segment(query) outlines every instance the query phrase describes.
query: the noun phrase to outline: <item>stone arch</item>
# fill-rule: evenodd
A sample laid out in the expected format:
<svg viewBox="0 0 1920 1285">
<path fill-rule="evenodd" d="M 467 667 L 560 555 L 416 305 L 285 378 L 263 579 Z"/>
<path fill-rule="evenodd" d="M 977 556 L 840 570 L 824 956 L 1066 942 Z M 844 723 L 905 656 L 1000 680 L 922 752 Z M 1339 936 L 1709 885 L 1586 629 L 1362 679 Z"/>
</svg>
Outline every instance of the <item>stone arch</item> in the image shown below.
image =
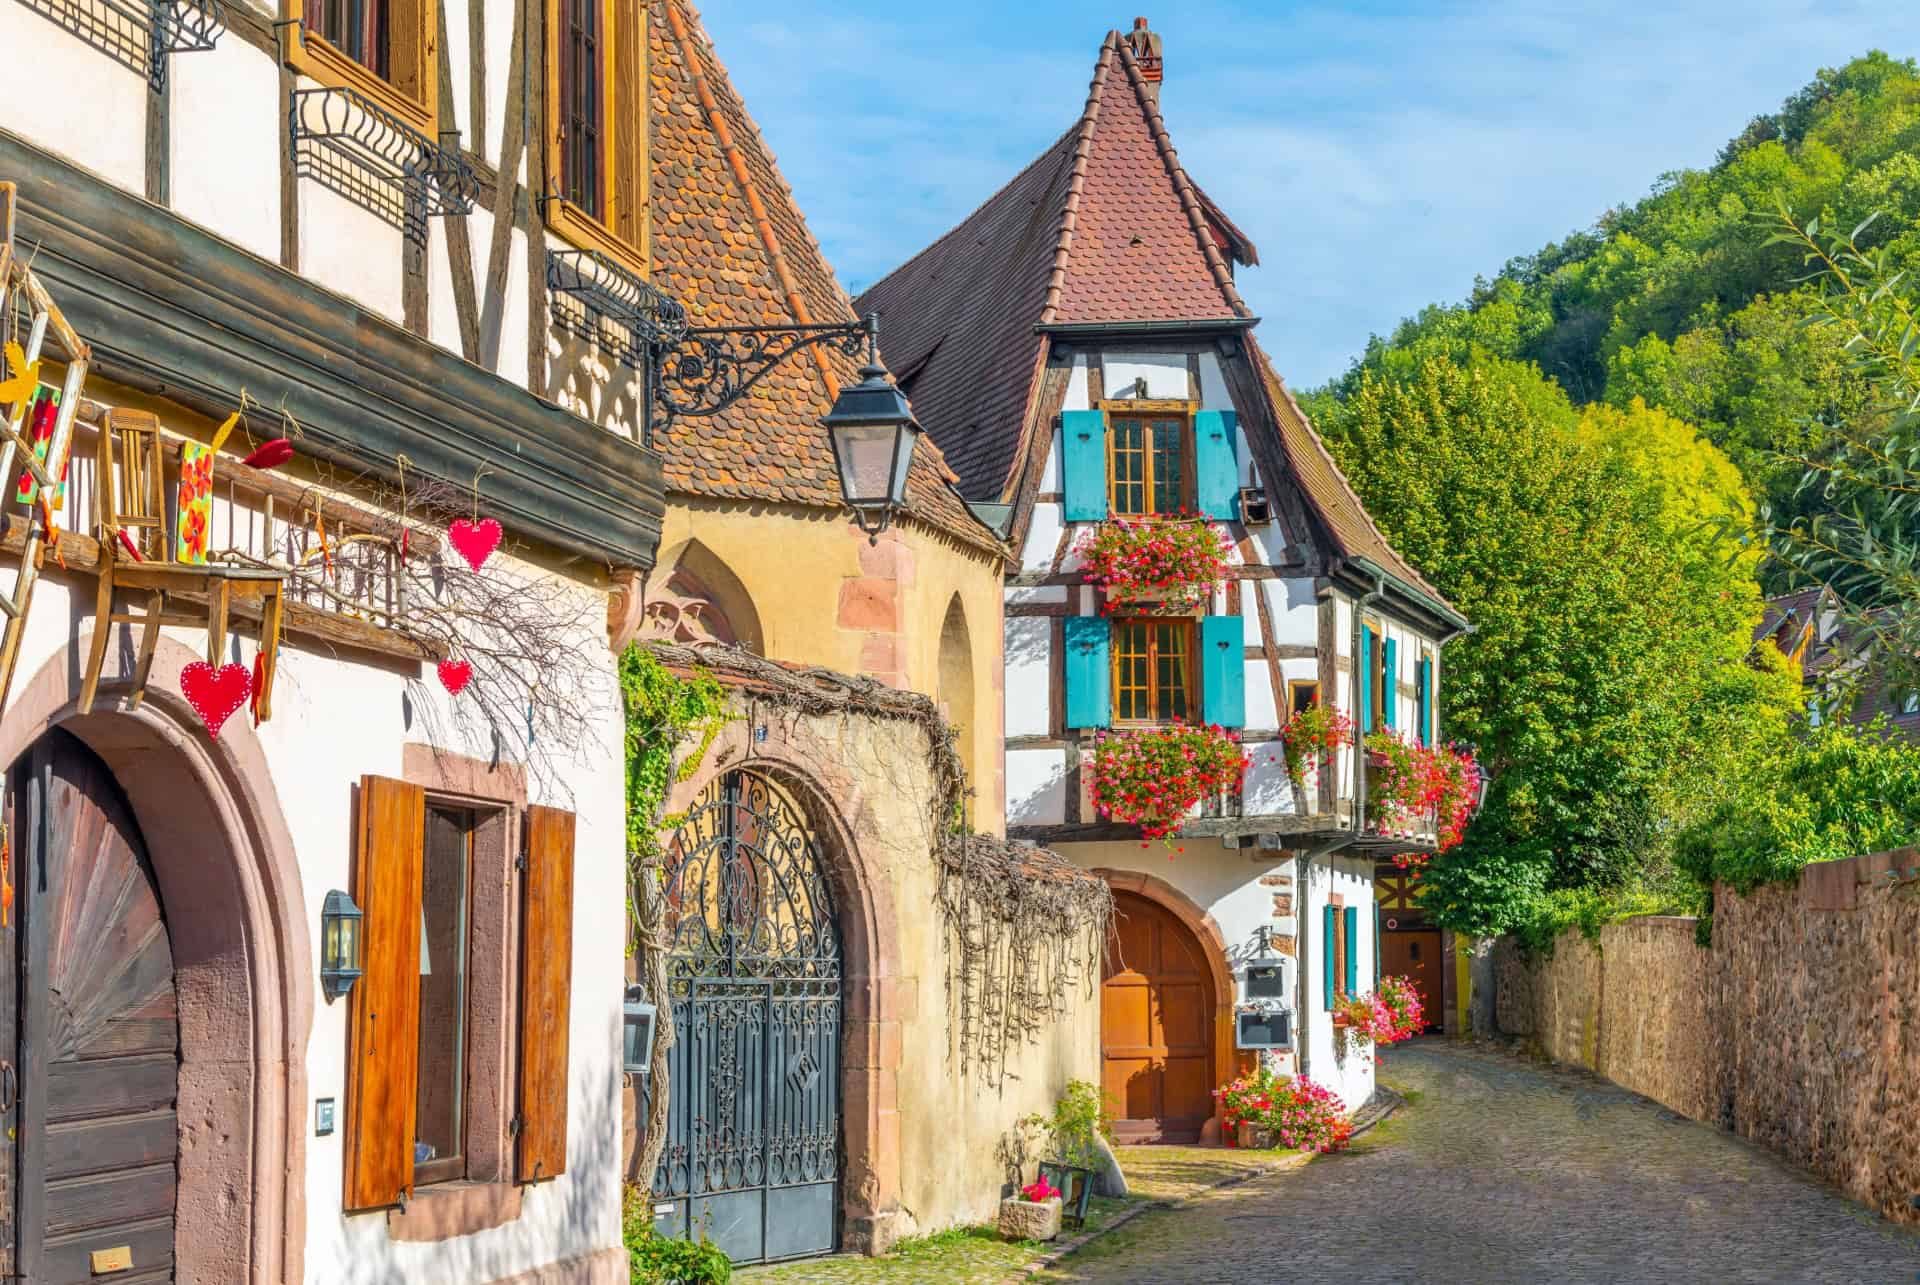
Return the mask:
<svg viewBox="0 0 1920 1285">
<path fill-rule="evenodd" d="M 75 707 L 88 639 L 84 636 L 56 652 L 15 695 L 0 723 L 0 763 L 11 763 L 48 729 L 57 726 L 80 738 L 111 768 L 144 836 L 168 920 L 179 1008 L 178 1153 L 175 1271 L 179 1280 L 297 1280 L 303 1277 L 306 1089 L 305 1050 L 312 1019 L 314 992 L 304 890 L 293 846 L 260 741 L 245 718 L 231 719 L 220 739 L 212 741 L 178 690 L 180 669 L 200 658 L 174 639 L 160 638 L 146 695 L 138 706 L 127 705 L 125 681 L 104 681 L 93 713 L 80 717 Z"/>
<path fill-rule="evenodd" d="M 1238 991 L 1224 936 L 1213 917 L 1181 890 L 1165 880 L 1150 873 L 1097 868 L 1091 872 L 1103 878 L 1114 892 L 1128 892 L 1161 906 L 1193 934 L 1206 961 L 1214 990 L 1215 1028 L 1213 1037 L 1215 1075 L 1227 1078 L 1240 1060 L 1234 1045 L 1234 1017 Z M 1201 1139 L 1204 1144 L 1217 1141 L 1218 1115 L 1206 1125 Z"/>
<path fill-rule="evenodd" d="M 951 598 L 942 624 L 938 650 L 936 698 L 946 716 L 958 729 L 957 748 L 969 785 L 977 789 L 977 779 L 975 747 L 977 742 L 976 711 L 976 691 L 973 648 L 963 603 L 957 591 Z"/>
<path fill-rule="evenodd" d="M 766 655 L 764 630 L 751 593 L 730 566 L 698 538 L 690 538 L 674 550 L 671 558 L 662 555 L 647 590 L 641 636 L 665 638 L 675 642 L 712 641 L 736 644 L 757 654 Z"/>
<path fill-rule="evenodd" d="M 715 778 L 735 769 L 761 773 L 779 784 L 800 806 L 821 841 L 841 939 L 843 963 L 842 1110 L 841 1240 L 843 1252 L 884 1253 L 897 1237 L 901 1217 L 900 1122 L 897 1095 L 902 1049 L 903 1000 L 912 992 L 901 976 L 897 912 L 881 860 L 860 842 L 865 801 L 858 783 L 838 767 L 843 751 L 838 741 L 816 734 L 807 720 L 762 711 L 747 719 L 734 719 L 718 734 L 697 771 L 674 787 L 667 802 L 667 813 L 686 812 Z"/>
</svg>

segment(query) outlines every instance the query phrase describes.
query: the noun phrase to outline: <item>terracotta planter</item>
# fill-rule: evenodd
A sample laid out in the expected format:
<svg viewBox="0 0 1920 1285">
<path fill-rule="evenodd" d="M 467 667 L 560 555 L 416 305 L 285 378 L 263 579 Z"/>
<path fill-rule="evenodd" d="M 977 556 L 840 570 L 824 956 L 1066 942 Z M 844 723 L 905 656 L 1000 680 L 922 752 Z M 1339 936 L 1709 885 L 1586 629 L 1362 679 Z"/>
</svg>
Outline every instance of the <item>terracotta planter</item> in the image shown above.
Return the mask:
<svg viewBox="0 0 1920 1285">
<path fill-rule="evenodd" d="M 1350 1020 L 1347 1014 L 1343 1012 L 1336 1012 L 1333 1016 L 1333 1024 L 1335 1028 L 1346 1028 L 1350 1026 Z"/>
<path fill-rule="evenodd" d="M 1051 1241 L 1058 1236 L 1061 1228 L 1063 1201 L 1058 1197 L 1037 1203 L 1014 1197 L 1002 1200 L 998 1220 L 998 1230 L 1003 1237 L 1009 1240 Z"/>
</svg>

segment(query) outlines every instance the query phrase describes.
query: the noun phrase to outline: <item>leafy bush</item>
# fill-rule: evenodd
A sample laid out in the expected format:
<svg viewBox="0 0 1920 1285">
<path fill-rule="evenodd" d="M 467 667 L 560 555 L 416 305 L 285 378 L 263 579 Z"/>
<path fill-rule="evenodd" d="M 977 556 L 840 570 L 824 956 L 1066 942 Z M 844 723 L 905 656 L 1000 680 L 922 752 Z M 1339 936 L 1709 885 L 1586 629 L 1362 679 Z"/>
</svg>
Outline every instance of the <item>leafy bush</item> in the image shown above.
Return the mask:
<svg viewBox="0 0 1920 1285">
<path fill-rule="evenodd" d="M 1101 1139 L 1111 1143 L 1113 1136 L 1109 1098 L 1102 1089 L 1088 1081 L 1074 1080 L 1069 1082 L 1050 1115 L 1031 1115 L 1023 1122 L 1045 1131 L 1047 1138 L 1046 1158 L 1062 1164 L 1090 1169 L 1099 1168 Z"/>
<path fill-rule="evenodd" d="M 623 1211 L 623 1238 L 629 1257 L 631 1280 L 637 1285 L 726 1285 L 732 1280 L 731 1263 L 725 1254 L 703 1238 L 697 1242 L 661 1237 L 653 1231 L 651 1203 L 646 1192 L 636 1185 L 626 1188 Z"/>
<path fill-rule="evenodd" d="M 1677 909 L 1670 899 L 1638 887 L 1619 889 L 1561 889 L 1543 894 L 1530 903 L 1527 914 L 1513 925 L 1512 933 L 1528 951 L 1550 957 L 1560 935 L 1576 927 L 1587 940 L 1597 941 L 1605 924 L 1640 915 L 1670 913 Z"/>
<path fill-rule="evenodd" d="M 1893 738 L 1882 722 L 1862 730 L 1840 725 L 1823 725 L 1788 743 L 1762 770 L 1749 776 L 1740 789 L 1681 833 L 1675 854 L 1680 867 L 1705 887 L 1723 882 L 1744 893 L 1763 883 L 1792 880 L 1805 865 L 1908 845 L 1920 834 L 1920 747 Z"/>
</svg>

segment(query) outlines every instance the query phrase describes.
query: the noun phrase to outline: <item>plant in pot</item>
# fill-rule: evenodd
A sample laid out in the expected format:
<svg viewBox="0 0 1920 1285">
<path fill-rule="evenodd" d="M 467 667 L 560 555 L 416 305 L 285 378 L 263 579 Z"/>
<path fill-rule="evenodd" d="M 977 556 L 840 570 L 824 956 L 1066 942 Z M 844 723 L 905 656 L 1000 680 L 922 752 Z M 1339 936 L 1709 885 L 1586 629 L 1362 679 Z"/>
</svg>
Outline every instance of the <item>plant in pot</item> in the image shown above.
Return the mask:
<svg viewBox="0 0 1920 1285">
<path fill-rule="evenodd" d="M 1287 772 L 1305 807 L 1305 793 L 1318 785 L 1319 773 L 1338 752 L 1352 744 L 1355 723 L 1346 714 L 1316 700 L 1291 714 L 1281 731 Z"/>
<path fill-rule="evenodd" d="M 1202 516 L 1183 512 L 1177 516 L 1140 518 L 1116 517 L 1100 524 L 1075 547 L 1082 563 L 1083 579 L 1103 589 L 1108 603 L 1180 614 L 1202 609 L 1229 571 L 1233 544 L 1225 531 Z"/>
<path fill-rule="evenodd" d="M 1053 1183 L 1065 1197 L 1065 1216 L 1075 1228 L 1083 1225 L 1097 1170 L 1106 1162 L 1101 1143 L 1112 1142 L 1111 1112 L 1106 1094 L 1097 1086 L 1082 1080 L 1070 1081 L 1048 1116 L 1030 1116 L 1026 1122 L 1041 1129 L 1047 1138 L 1039 1169 L 1040 1181 Z"/>
<path fill-rule="evenodd" d="M 1011 1240 L 1050 1241 L 1059 1235 L 1063 1219 L 1063 1201 L 1061 1191 L 1043 1176 L 1018 1190 L 1017 1195 L 1002 1200 L 997 1228 L 1005 1238 Z"/>
<path fill-rule="evenodd" d="M 1266 1115 L 1280 1089 L 1279 1082 L 1263 1063 L 1251 1074 L 1238 1077 L 1221 1088 L 1214 1090 L 1214 1095 L 1219 1101 L 1223 1119 L 1222 1139 L 1228 1147 L 1263 1147 L 1272 1145 L 1270 1136 L 1263 1139 Z"/>
<path fill-rule="evenodd" d="M 1090 794 L 1096 813 L 1110 821 L 1138 826 L 1146 839 L 1165 839 L 1180 825 L 1190 809 L 1201 800 L 1223 792 L 1238 793 L 1249 759 L 1234 734 L 1216 725 L 1193 725 L 1177 721 L 1165 726 L 1099 734 L 1093 748 Z"/>
</svg>

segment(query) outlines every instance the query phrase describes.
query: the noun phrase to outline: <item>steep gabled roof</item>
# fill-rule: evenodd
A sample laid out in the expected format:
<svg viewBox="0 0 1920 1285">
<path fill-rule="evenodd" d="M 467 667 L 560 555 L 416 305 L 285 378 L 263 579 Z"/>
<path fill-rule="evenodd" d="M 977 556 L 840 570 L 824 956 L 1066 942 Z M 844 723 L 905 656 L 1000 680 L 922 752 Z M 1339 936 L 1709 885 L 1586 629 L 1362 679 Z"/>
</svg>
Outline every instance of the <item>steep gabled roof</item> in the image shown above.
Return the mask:
<svg viewBox="0 0 1920 1285">
<path fill-rule="evenodd" d="M 1397 552 L 1379 528 L 1261 348 L 1248 339 L 1268 395 L 1280 444 L 1289 473 L 1322 523 L 1338 557 L 1364 559 L 1457 616 L 1454 606 Z"/>
<path fill-rule="evenodd" d="M 1242 263 L 1255 259 L 1252 244 L 1216 211 L 1183 170 L 1137 63 L 1117 31 L 1103 41 L 1081 120 L 967 219 L 858 297 L 857 308 L 882 314 L 883 351 L 895 368 L 914 372 L 907 390 L 973 500 L 998 501 L 1010 494 L 1034 380 L 1009 377 L 1014 372 L 1035 372 L 1042 341 L 1035 325 L 1151 321 L 1240 321 L 1249 318 L 1214 227 Z"/>
<path fill-rule="evenodd" d="M 695 327 L 837 323 L 857 316 L 809 229 L 770 151 L 723 67 L 689 0 L 652 0 L 649 28 L 652 123 L 652 246 L 655 283 L 687 306 Z M 817 348 L 774 369 L 741 402 L 716 417 L 680 420 L 662 445 L 667 490 L 684 494 L 838 508 L 843 501 L 826 432 L 817 425 L 841 386 L 857 380 L 857 361 L 837 351 Z M 927 524 L 983 549 L 1004 552 L 998 540 L 969 510 L 935 441 L 922 441 L 909 476 L 907 511 Z"/>
</svg>

